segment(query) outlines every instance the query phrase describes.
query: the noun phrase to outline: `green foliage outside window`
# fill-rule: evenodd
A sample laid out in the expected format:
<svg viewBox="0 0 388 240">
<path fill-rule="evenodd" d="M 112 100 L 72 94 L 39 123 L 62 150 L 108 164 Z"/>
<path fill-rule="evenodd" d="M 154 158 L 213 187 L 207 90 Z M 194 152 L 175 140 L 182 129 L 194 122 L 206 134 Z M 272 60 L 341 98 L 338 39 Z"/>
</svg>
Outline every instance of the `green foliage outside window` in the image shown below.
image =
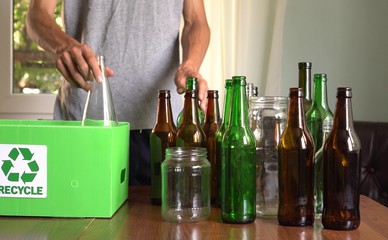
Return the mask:
<svg viewBox="0 0 388 240">
<path fill-rule="evenodd" d="M 30 0 L 13 0 L 13 7 L 13 93 L 56 93 L 63 78 L 61 74 L 56 69 L 54 61 L 50 55 L 42 49 L 34 42 L 30 40 L 27 34 L 26 23 L 26 16 Z M 62 0 L 58 0 L 55 15 L 55 21 L 62 27 L 61 11 L 62 7 Z"/>
</svg>

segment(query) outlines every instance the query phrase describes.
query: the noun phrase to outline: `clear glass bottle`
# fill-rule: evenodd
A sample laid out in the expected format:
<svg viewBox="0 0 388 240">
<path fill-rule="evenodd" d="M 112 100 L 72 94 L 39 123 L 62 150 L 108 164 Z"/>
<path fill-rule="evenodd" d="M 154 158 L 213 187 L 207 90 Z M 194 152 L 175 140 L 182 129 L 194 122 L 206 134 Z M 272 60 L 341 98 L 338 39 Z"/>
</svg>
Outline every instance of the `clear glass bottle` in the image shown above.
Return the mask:
<svg viewBox="0 0 388 240">
<path fill-rule="evenodd" d="M 207 140 L 206 139 L 207 147 L 208 159 L 211 164 L 211 201 L 213 204 L 216 200 L 217 190 L 217 184 L 216 151 L 216 142 L 217 132 L 220 127 L 221 123 L 218 98 L 219 98 L 217 90 L 207 90 L 207 96 L 208 102 L 207 111 L 205 115 L 205 120 L 202 126 L 202 128 L 206 136 Z"/>
<path fill-rule="evenodd" d="M 351 100 L 352 96 L 351 88 L 347 87 L 342 87 L 337 89 L 337 100 L 332 129 L 324 145 L 324 181 L 323 202 L 322 223 L 325 229 L 344 230 L 352 230 L 358 228 L 360 224 L 359 193 L 360 167 L 360 157 L 361 145 L 357 134 L 353 126 L 353 117 Z"/>
<path fill-rule="evenodd" d="M 278 145 L 287 121 L 287 110 L 288 98 L 280 96 L 265 96 L 263 97 L 255 97 L 251 99 L 249 106 L 249 114 L 252 130 L 255 136 L 256 142 L 256 209 L 257 217 L 277 217 L 279 199 L 278 190 Z"/>
<path fill-rule="evenodd" d="M 210 175 L 211 167 L 209 162 L 206 158 L 207 153 L 205 148 L 182 148 L 176 147 L 166 149 L 166 158 L 161 165 L 162 175 L 162 199 L 161 212 L 164 219 L 171 222 L 194 222 L 209 219 L 211 209 L 210 202 Z"/>
<path fill-rule="evenodd" d="M 251 98 L 256 97 L 257 97 L 258 91 L 257 87 L 255 87 L 253 83 L 247 83 L 246 88 L 246 93 L 248 104 L 250 103 Z"/>
<path fill-rule="evenodd" d="M 280 225 L 293 226 L 302 226 L 313 225 L 314 221 L 314 209 L 313 180 L 314 170 L 313 166 L 314 152 L 314 144 L 305 122 L 305 117 L 303 99 L 303 89 L 299 88 L 290 88 L 289 102 L 287 123 L 282 135 L 278 146 L 279 168 L 279 200 L 278 221 Z"/>
<path fill-rule="evenodd" d="M 105 67 L 105 60 L 104 56 L 97 56 L 98 63 L 100 67 L 102 74 L 102 83 L 97 83 L 96 79 L 92 79 L 92 88 L 88 92 L 87 98 L 83 114 L 82 122 L 82 126 L 117 126 L 118 124 L 116 115 L 108 77 L 107 78 Z"/>
<path fill-rule="evenodd" d="M 232 79 L 226 79 L 225 82 L 225 86 L 224 107 L 222 123 L 219 129 L 216 134 L 216 165 L 217 171 L 216 169 L 217 177 L 217 198 L 216 200 L 217 206 L 221 206 L 221 173 L 222 147 L 223 136 L 226 130 L 229 126 L 230 121 L 231 103 L 233 95 L 233 91 Z"/>
<path fill-rule="evenodd" d="M 198 95 L 198 82 L 197 78 L 193 77 L 190 77 L 186 79 L 186 90 L 184 91 L 191 90 L 192 90 L 196 92 L 196 95 Z M 203 122 L 204 124 L 205 114 L 198 105 L 198 110 L 199 122 L 202 126 Z M 186 110 L 182 109 L 182 111 L 178 114 L 177 121 L 177 127 L 178 129 L 181 125 L 183 120 L 184 111 Z"/>
<path fill-rule="evenodd" d="M 333 121 L 333 114 L 330 109 L 327 98 L 327 75 L 323 73 L 318 74 L 314 74 L 314 95 L 313 102 L 309 110 L 306 114 L 306 122 L 310 132 L 313 138 L 316 152 L 320 149 L 323 143 L 323 132 L 322 127 L 325 120 L 329 121 Z"/>
<path fill-rule="evenodd" d="M 298 71 L 299 69 L 298 76 L 299 80 L 298 83 L 298 87 L 303 89 L 304 103 L 304 110 L 306 114 L 308 110 L 309 110 L 312 104 L 311 89 L 311 83 L 312 85 L 311 77 L 311 73 L 312 63 L 310 62 L 299 62 L 298 65 Z"/>
<path fill-rule="evenodd" d="M 323 157 L 323 144 L 320 149 L 315 153 L 314 164 L 314 218 L 317 219 L 321 219 L 322 215 L 323 203 L 323 166 L 324 162 Z M 333 119 L 328 118 L 323 121 L 322 132 L 323 130 L 322 141 L 324 144 L 330 132 L 333 123 Z"/>
<path fill-rule="evenodd" d="M 233 76 L 233 92 L 232 109 L 230 115 L 230 124 L 224 134 L 222 143 L 221 178 L 222 185 L 221 190 L 221 217 L 224 223 L 249 223 L 255 221 L 256 217 L 256 178 L 255 145 L 255 139 L 252 131 L 249 125 L 248 106 L 246 95 L 246 81 L 244 76 Z"/>
<path fill-rule="evenodd" d="M 170 95 L 170 90 L 159 90 L 158 99 L 158 106 L 157 111 L 156 122 L 151 132 L 150 137 L 150 146 L 151 178 L 151 204 L 161 205 L 161 164 L 165 158 L 165 152 L 167 148 L 176 146 L 176 136 L 177 130 L 173 121 L 173 117 L 171 108 Z"/>
</svg>

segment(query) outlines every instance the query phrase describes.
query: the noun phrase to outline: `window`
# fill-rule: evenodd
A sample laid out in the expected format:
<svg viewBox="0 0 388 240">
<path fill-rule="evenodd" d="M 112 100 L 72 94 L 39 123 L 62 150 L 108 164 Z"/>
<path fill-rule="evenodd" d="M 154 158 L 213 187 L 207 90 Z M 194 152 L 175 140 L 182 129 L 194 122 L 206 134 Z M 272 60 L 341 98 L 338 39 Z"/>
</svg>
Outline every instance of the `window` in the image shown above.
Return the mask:
<svg viewBox="0 0 388 240">
<path fill-rule="evenodd" d="M 14 93 L 13 86 L 13 74 L 14 70 L 13 63 L 14 54 L 13 49 L 13 6 L 16 1 L 0 1 L 0 78 L 0 119 L 38 119 L 42 118 L 47 119 L 52 119 L 52 114 L 55 98 L 55 94 L 28 94 Z"/>
<path fill-rule="evenodd" d="M 26 13 L 28 9 L 29 0 L 14 0 L 13 3 L 13 82 L 12 93 L 30 94 L 35 94 L 56 93 L 57 89 L 59 88 L 60 82 L 63 78 L 61 74 L 57 71 L 53 62 L 49 55 L 34 42 L 28 38 L 26 27 Z M 63 26 L 61 16 L 62 1 L 58 1 L 55 16 L 56 22 L 61 26 Z"/>
</svg>

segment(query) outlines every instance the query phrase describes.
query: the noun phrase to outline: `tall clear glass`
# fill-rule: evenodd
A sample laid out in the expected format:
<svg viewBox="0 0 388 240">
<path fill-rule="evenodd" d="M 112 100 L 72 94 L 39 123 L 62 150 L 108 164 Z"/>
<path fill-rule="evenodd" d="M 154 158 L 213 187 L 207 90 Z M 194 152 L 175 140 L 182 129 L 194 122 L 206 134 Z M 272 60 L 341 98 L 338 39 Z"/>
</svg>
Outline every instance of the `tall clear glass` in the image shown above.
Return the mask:
<svg viewBox="0 0 388 240">
<path fill-rule="evenodd" d="M 278 145 L 287 121 L 287 112 L 288 98 L 284 96 L 265 96 L 261 97 L 255 97 L 250 100 L 249 109 L 250 124 L 256 140 L 256 209 L 257 217 L 277 217 L 279 199 L 278 176 Z"/>
<path fill-rule="evenodd" d="M 106 74 L 105 65 L 105 60 L 104 56 L 96 56 L 102 73 L 102 83 L 97 83 L 96 79 L 92 79 L 92 88 L 88 92 L 87 99 L 85 105 L 82 122 L 82 126 L 117 126 L 118 124 L 113 102 L 113 100 L 110 87 L 109 80 Z"/>
</svg>

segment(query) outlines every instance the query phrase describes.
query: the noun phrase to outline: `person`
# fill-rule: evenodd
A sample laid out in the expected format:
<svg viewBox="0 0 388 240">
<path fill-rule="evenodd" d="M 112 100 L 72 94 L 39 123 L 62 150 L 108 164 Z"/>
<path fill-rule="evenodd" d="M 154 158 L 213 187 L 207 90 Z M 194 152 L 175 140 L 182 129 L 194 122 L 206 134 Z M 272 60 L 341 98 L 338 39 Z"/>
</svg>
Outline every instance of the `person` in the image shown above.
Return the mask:
<svg viewBox="0 0 388 240">
<path fill-rule="evenodd" d="M 112 0 L 63 0 L 63 13 L 64 31 L 54 20 L 54 13 L 58 0 L 31 0 L 27 14 L 27 31 L 30 38 L 53 56 L 56 67 L 65 78 L 58 92 L 54 108 L 54 119 L 73 120 L 81 120 L 87 92 L 91 85 L 88 81 L 91 77 L 90 72 L 97 82 L 101 82 L 101 73 L 96 59 L 96 55 L 104 55 L 107 63 L 106 71 L 109 78 L 115 108 L 118 120 L 130 122 L 130 185 L 150 185 L 149 136 L 155 121 L 157 106 L 157 94 L 159 89 L 170 89 L 173 113 L 175 117 L 182 108 L 182 95 L 187 77 L 197 77 L 199 85 L 198 96 L 201 108 L 205 111 L 207 105 L 206 94 L 208 87 L 207 81 L 202 77 L 199 71 L 210 41 L 210 31 L 207 21 L 203 0 L 162 0 L 144 1 L 128 0 L 124 1 Z M 180 40 L 179 33 L 182 15 L 184 24 Z M 180 63 L 179 41 L 182 47 L 182 59 Z"/>
</svg>

